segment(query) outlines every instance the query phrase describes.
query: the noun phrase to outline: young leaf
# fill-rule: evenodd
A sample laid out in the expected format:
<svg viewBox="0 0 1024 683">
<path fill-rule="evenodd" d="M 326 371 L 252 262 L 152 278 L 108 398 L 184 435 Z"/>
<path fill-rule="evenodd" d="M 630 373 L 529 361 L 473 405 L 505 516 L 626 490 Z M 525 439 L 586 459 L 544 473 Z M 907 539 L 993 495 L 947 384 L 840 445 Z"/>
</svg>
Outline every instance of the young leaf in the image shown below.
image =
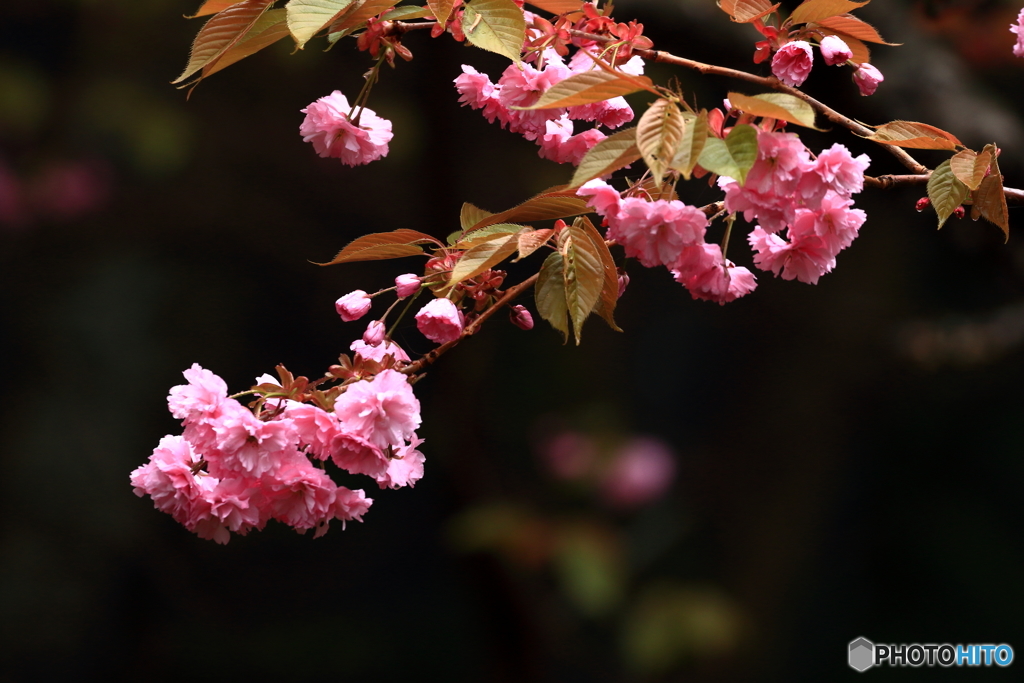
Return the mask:
<svg viewBox="0 0 1024 683">
<path fill-rule="evenodd" d="M 409 5 L 397 7 L 393 10 L 383 15 L 380 19 L 388 21 L 400 21 L 434 16 L 429 8 Z"/>
<path fill-rule="evenodd" d="M 447 284 L 452 287 L 462 281 L 473 277 L 489 269 L 504 260 L 516 251 L 518 243 L 514 233 L 501 235 L 488 240 L 473 247 L 464 252 L 454 267 Z"/>
<path fill-rule="evenodd" d="M 577 345 L 581 342 L 581 326 L 597 305 L 604 283 L 603 267 L 600 255 L 578 220 L 567 228 L 569 235 L 563 246 L 565 295 L 567 307 Z"/>
<path fill-rule="evenodd" d="M 351 33 L 366 23 L 368 19 L 395 5 L 395 0 L 356 0 L 338 17 L 331 23 L 330 33 Z"/>
<path fill-rule="evenodd" d="M 205 78 L 268 46 L 289 35 L 289 31 L 286 24 L 285 9 L 270 9 L 260 17 L 246 35 L 237 43 L 225 52 L 219 59 L 203 68 L 201 77 Z"/>
<path fill-rule="evenodd" d="M 512 262 L 516 262 L 528 256 L 547 243 L 554 231 L 555 230 L 549 228 L 534 231 L 524 230 L 517 234 L 518 248 L 518 255 Z"/>
<path fill-rule="evenodd" d="M 825 19 L 850 12 L 855 9 L 865 6 L 870 1 L 860 2 L 853 2 L 849 0 L 807 0 L 797 7 L 790 16 L 790 20 L 795 24 L 801 23 L 820 22 Z"/>
<path fill-rule="evenodd" d="M 563 258 L 559 252 L 553 252 L 545 260 L 539 272 L 539 277 L 535 286 L 535 301 L 538 312 L 542 318 L 563 334 L 563 339 L 567 343 L 569 333 Z"/>
<path fill-rule="evenodd" d="M 194 18 L 217 13 L 224 10 L 242 0 L 206 0 L 196 13 L 185 18 Z"/>
<path fill-rule="evenodd" d="M 459 249 L 468 249 L 489 240 L 499 236 L 513 235 L 523 230 L 532 230 L 519 224 L 501 223 L 494 225 L 490 225 L 481 229 L 464 233 L 455 233 L 457 236 L 454 246 Z"/>
<path fill-rule="evenodd" d="M 745 181 L 746 175 L 756 160 L 758 152 L 757 141 L 757 130 L 750 125 L 742 124 L 734 127 L 725 140 L 709 137 L 699 159 L 700 166 L 717 174 L 734 178 L 741 186 Z"/>
<path fill-rule="evenodd" d="M 613 314 L 618 301 L 618 273 L 612 256 L 604 239 L 586 216 L 582 216 L 576 220 L 600 257 L 604 278 L 600 296 L 593 311 L 604 319 L 613 330 L 620 332 L 622 331 L 615 322 Z M 574 225 L 574 230 L 578 227 Z"/>
<path fill-rule="evenodd" d="M 874 133 L 866 138 L 873 141 L 905 148 L 954 150 L 963 144 L 954 135 L 936 127 L 921 123 L 897 120 L 877 127 Z"/>
<path fill-rule="evenodd" d="M 491 215 L 476 223 L 470 230 L 477 230 L 488 225 L 513 221 L 528 222 L 569 217 L 585 213 L 590 210 L 585 201 L 575 195 L 574 191 L 566 190 L 563 186 L 546 190 L 507 211 Z"/>
<path fill-rule="evenodd" d="M 553 14 L 563 14 L 571 12 L 579 12 L 584 0 L 527 0 L 529 4 Z"/>
<path fill-rule="evenodd" d="M 172 84 L 180 83 L 204 67 L 210 66 L 245 36 L 265 11 L 273 4 L 274 0 L 245 0 L 220 12 L 207 21 L 197 35 L 192 46 L 189 62 L 185 70 Z"/>
<path fill-rule="evenodd" d="M 971 211 L 972 220 L 981 217 L 998 226 L 1003 230 L 1007 242 L 1009 238 L 1008 212 L 1003 185 L 1003 178 L 999 170 L 995 145 L 991 144 L 985 147 L 982 153 L 988 153 L 991 158 L 991 173 L 983 179 L 978 189 L 973 195 L 973 203 Z"/>
<path fill-rule="evenodd" d="M 697 116 L 684 116 L 686 122 L 683 135 L 674 158 L 671 163 L 671 167 L 681 173 L 686 180 L 690 180 L 693 169 L 696 165 L 708 138 L 709 132 L 706 110 L 702 110 Z"/>
<path fill-rule="evenodd" d="M 570 187 L 579 187 L 590 180 L 613 172 L 631 164 L 640 158 L 640 153 L 636 144 L 636 127 L 630 127 L 622 130 L 608 137 L 597 144 L 584 155 L 569 184 Z"/>
<path fill-rule="evenodd" d="M 684 133 L 684 121 L 678 106 L 672 101 L 662 98 L 654 102 L 641 117 L 637 127 L 637 147 L 654 177 L 656 184 L 660 184 L 665 173 L 674 158 Z"/>
<path fill-rule="evenodd" d="M 520 55 L 526 34 L 526 25 L 522 10 L 511 0 L 473 0 L 465 6 L 462 25 L 466 38 L 477 47 L 509 57 L 516 64 L 520 64 Z"/>
<path fill-rule="evenodd" d="M 464 203 L 461 210 L 460 219 L 460 224 L 463 231 L 467 231 L 476 225 L 493 215 L 491 212 L 481 209 L 470 203 Z"/>
<path fill-rule="evenodd" d="M 286 5 L 288 26 L 296 43 L 297 49 L 302 49 L 307 42 L 318 32 L 328 26 L 344 13 L 354 3 L 362 0 L 290 0 Z"/>
<path fill-rule="evenodd" d="M 594 69 L 571 76 L 557 83 L 542 94 L 536 103 L 529 107 L 513 107 L 513 109 L 543 109 L 575 106 L 602 101 L 639 91 L 648 87 L 653 89 L 653 82 L 645 76 L 630 76 L 626 78 L 616 73 Z"/>
<path fill-rule="evenodd" d="M 953 156 L 950 160 L 951 169 L 954 175 L 972 191 L 977 190 L 989 169 L 992 159 L 991 153 L 986 149 L 980 154 L 966 148 Z"/>
<path fill-rule="evenodd" d="M 453 9 L 453 0 L 427 0 L 427 4 L 439 25 L 443 27 L 446 23 Z"/>
<path fill-rule="evenodd" d="M 786 121 L 817 130 L 815 126 L 815 112 L 811 106 L 797 97 L 783 93 L 769 93 L 753 96 L 749 96 L 734 92 L 729 92 L 728 98 L 733 107 L 754 116 L 766 117 Z"/>
<path fill-rule="evenodd" d="M 382 260 L 423 254 L 423 249 L 417 245 L 421 243 L 432 243 L 441 246 L 439 242 L 433 237 L 417 231 L 406 229 L 400 229 L 385 233 L 375 233 L 363 236 L 352 241 L 329 262 L 316 264 L 324 266 L 357 261 Z"/>
<path fill-rule="evenodd" d="M 948 218 L 966 198 L 968 193 L 968 187 L 954 175 L 950 167 L 950 160 L 945 160 L 932 173 L 927 184 L 927 194 L 938 216 L 938 229 L 942 227 Z"/>
<path fill-rule="evenodd" d="M 894 46 L 899 44 L 889 43 L 883 40 L 875 28 L 869 24 L 854 16 L 846 14 L 821 19 L 817 23 L 834 31 L 862 41 Z"/>
<path fill-rule="evenodd" d="M 781 5 L 777 4 L 772 5 L 768 0 L 719 0 L 718 4 L 725 12 L 729 14 L 732 20 L 739 23 L 750 23 L 769 14 L 777 9 Z"/>
</svg>

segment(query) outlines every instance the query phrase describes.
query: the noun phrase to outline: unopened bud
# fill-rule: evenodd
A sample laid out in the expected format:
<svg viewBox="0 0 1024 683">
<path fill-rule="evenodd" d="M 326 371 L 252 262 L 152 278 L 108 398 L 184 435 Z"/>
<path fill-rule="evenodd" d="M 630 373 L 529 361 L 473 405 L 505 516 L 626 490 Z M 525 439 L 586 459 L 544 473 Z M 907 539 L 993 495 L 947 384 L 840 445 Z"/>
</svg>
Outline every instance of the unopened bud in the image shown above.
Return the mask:
<svg viewBox="0 0 1024 683">
<path fill-rule="evenodd" d="M 523 305 L 515 305 L 510 308 L 510 319 L 512 323 L 524 330 L 531 330 L 534 326 L 534 322 L 531 314 Z"/>
<path fill-rule="evenodd" d="M 377 320 L 370 322 L 362 338 L 367 345 L 375 347 L 380 345 L 384 341 L 385 335 L 385 327 L 382 321 Z"/>
<path fill-rule="evenodd" d="M 421 281 L 419 277 L 413 274 L 404 274 L 399 276 L 395 280 L 396 288 L 396 292 L 399 299 L 403 299 L 417 292 L 421 285 Z"/>
<path fill-rule="evenodd" d="M 336 310 L 342 319 L 347 322 L 353 321 L 358 319 L 365 315 L 370 309 L 372 304 L 370 297 L 362 290 L 356 290 L 336 300 Z"/>
<path fill-rule="evenodd" d="M 962 219 L 965 214 L 965 210 L 963 206 L 957 206 L 953 213 L 958 219 Z"/>
<path fill-rule="evenodd" d="M 629 283 L 630 279 L 628 275 L 623 268 L 618 268 L 618 298 L 621 298 L 625 291 Z"/>
<path fill-rule="evenodd" d="M 929 197 L 921 197 L 916 203 L 915 207 L 918 212 L 921 212 L 931 204 Z"/>
</svg>

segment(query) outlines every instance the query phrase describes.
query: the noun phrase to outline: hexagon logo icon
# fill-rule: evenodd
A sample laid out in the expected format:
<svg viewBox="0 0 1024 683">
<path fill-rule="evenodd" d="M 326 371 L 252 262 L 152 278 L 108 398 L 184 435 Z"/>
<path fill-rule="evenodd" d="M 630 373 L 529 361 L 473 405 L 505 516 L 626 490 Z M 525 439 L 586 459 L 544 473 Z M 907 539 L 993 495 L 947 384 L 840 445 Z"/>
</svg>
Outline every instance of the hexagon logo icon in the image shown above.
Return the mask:
<svg viewBox="0 0 1024 683">
<path fill-rule="evenodd" d="M 849 643 L 848 663 L 850 667 L 860 672 L 867 670 L 874 665 L 874 644 L 863 637 L 860 637 Z"/>
</svg>

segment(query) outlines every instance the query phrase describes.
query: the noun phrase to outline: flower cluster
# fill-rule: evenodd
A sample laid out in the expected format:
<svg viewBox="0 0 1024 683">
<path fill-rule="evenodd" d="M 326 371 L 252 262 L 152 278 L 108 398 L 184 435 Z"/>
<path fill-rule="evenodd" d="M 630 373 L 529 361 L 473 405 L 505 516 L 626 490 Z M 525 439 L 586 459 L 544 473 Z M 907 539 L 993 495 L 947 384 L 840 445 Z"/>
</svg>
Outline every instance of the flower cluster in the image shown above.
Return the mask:
<svg viewBox="0 0 1024 683">
<path fill-rule="evenodd" d="M 704 239 L 708 220 L 702 211 L 677 200 L 649 200 L 639 197 L 622 198 L 616 189 L 603 180 L 595 179 L 581 186 L 576 194 L 588 198 L 588 204 L 603 217 L 608 226 L 606 237 L 622 245 L 627 256 L 637 258 L 645 267 L 666 266 L 677 280 L 686 287 L 694 298 L 714 301 L 723 304 L 745 295 L 756 287 L 755 279 L 748 269 L 737 266 L 724 258 L 719 245 L 706 243 Z"/>
<path fill-rule="evenodd" d="M 526 62 L 521 68 L 513 64 L 506 68 L 496 84 L 488 76 L 467 65 L 462 66 L 463 74 L 454 80 L 462 104 L 481 111 L 489 122 L 499 121 L 502 126 L 540 145 L 540 156 L 557 162 L 578 164 L 586 152 L 607 136 L 595 127 L 575 134 L 573 121 L 593 122 L 611 129 L 616 128 L 632 120 L 635 114 L 623 97 L 617 97 L 599 102 L 563 108 L 529 110 L 514 107 L 531 107 L 547 89 L 570 76 L 598 68 L 587 52 L 580 50 L 566 64 L 554 49 L 546 49 L 540 57 L 543 67 L 539 69 Z M 622 73 L 637 75 L 643 74 L 644 64 L 638 55 L 618 67 Z"/>
<path fill-rule="evenodd" d="M 721 177 L 718 184 L 726 192 L 725 207 L 731 213 L 743 212 L 746 221 L 759 223 L 750 234 L 748 240 L 755 252 L 754 263 L 763 270 L 770 270 L 777 276 L 813 284 L 834 267 L 836 255 L 856 238 L 865 218 L 863 210 L 852 209 L 852 195 L 862 190 L 864 173 L 870 162 L 866 154 L 854 159 L 845 146 L 837 143 L 814 159 L 796 135 L 789 133 L 761 131 L 758 136 L 758 157 L 742 185 L 732 178 Z M 785 238 L 777 234 L 785 229 L 787 233 Z"/>
<path fill-rule="evenodd" d="M 1017 20 L 1017 24 L 1010 26 L 1010 31 L 1017 36 L 1015 44 L 1013 48 L 1013 54 L 1018 57 L 1024 57 L 1024 9 L 1022 9 L 1018 15 Z"/>
<path fill-rule="evenodd" d="M 792 40 L 780 46 L 772 58 L 771 66 L 773 75 L 785 84 L 792 87 L 798 87 L 804 83 L 813 66 L 813 53 L 811 44 L 803 40 Z M 827 65 L 845 65 L 853 59 L 853 53 L 845 41 L 835 35 L 828 35 L 822 38 L 819 48 Z M 863 96 L 872 95 L 884 77 L 878 69 L 868 63 L 856 64 L 853 79 Z M 769 49 L 770 41 L 764 41 L 762 50 Z"/>
<path fill-rule="evenodd" d="M 389 151 L 388 144 L 393 136 L 391 122 L 376 115 L 374 111 L 367 108 L 353 109 L 344 95 L 336 90 L 331 95 L 318 99 L 300 112 L 307 114 L 299 129 L 304 142 L 311 142 L 319 156 L 338 158 L 348 166 L 362 165 L 386 156 Z"/>
<path fill-rule="evenodd" d="M 260 396 L 254 412 L 227 395 L 227 386 L 221 378 L 196 364 L 183 373 L 189 383 L 171 388 L 168 404 L 173 417 L 183 420 L 184 434 L 164 437 L 147 462 L 130 474 L 136 495 L 150 495 L 156 506 L 202 538 L 226 544 L 232 532 L 244 535 L 252 528 L 262 529 L 268 520 L 275 519 L 301 532 L 316 528 L 316 537 L 324 534 L 331 520 L 360 520 L 373 502 L 363 492 L 336 485 L 322 466 L 328 459 L 344 471 L 371 476 L 381 488 L 411 486 L 422 477 L 424 457 L 416 448 L 422 443 L 414 431 L 420 426 L 420 406 L 404 374 L 385 368 L 371 378 L 345 382 L 329 409 L 284 397 L 289 393 L 268 376 L 258 378 L 255 393 Z"/>
</svg>

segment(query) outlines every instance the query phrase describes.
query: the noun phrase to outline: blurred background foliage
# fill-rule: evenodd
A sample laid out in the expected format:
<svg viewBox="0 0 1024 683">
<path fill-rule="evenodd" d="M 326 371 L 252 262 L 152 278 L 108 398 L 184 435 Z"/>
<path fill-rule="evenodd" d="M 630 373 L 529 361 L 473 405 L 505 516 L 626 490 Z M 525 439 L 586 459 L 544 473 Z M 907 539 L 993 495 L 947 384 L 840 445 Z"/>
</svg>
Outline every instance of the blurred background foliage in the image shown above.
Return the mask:
<svg viewBox="0 0 1024 683">
<path fill-rule="evenodd" d="M 463 200 L 498 211 L 569 177 L 569 170 L 538 159 L 535 146 L 460 108 L 451 82 L 465 61 L 497 77 L 503 59 L 421 33 L 406 38 L 417 59 L 385 74 L 369 106 L 395 123 L 389 157 L 357 170 L 318 157 L 297 135 L 301 107 L 335 89 L 356 93 L 369 58 L 351 49 L 273 47 L 202 83 L 189 99 L 171 86 L 200 22 L 180 19 L 199 3 L 182 0 L 37 0 L 0 7 L 0 327 L 4 384 L 0 414 L 0 682 L 101 676 L 159 681 L 323 676 L 359 681 L 714 681 L 835 680 L 848 675 L 846 644 L 859 635 L 878 642 L 1009 643 L 1024 652 L 1021 519 L 1024 430 L 1024 240 L 1016 233 L 1006 246 L 995 227 L 954 219 L 936 234 L 933 214 L 912 211 L 921 191 L 865 192 L 857 202 L 870 216 L 861 237 L 817 287 L 761 276 L 756 294 L 724 307 L 693 301 L 662 272 L 635 267 L 618 316 L 624 335 L 591 321 L 581 348 L 566 346 L 545 326 L 526 333 L 499 319 L 438 364 L 416 388 L 423 404 L 428 475 L 411 491 L 367 491 L 377 501 L 364 522 L 314 540 L 275 526 L 222 546 L 197 539 L 131 491 L 127 476 L 176 425 L 162 398 L 193 361 L 220 373 L 238 390 L 281 361 L 298 374 L 319 375 L 362 329 L 337 319 L 331 303 L 352 288 L 376 289 L 411 267 L 398 263 L 314 267 L 359 234 L 408 226 L 443 237 L 454 229 Z M 874 61 L 887 78 L 876 97 L 861 99 L 845 73 L 818 65 L 805 88 L 869 124 L 902 117 L 940 125 L 976 149 L 995 140 L 1008 186 L 1024 186 L 1023 63 L 1010 55 L 1017 4 L 993 0 L 886 0 L 859 11 L 899 47 L 877 47 Z M 641 19 L 658 48 L 751 71 L 754 31 L 731 24 L 711 0 L 620 0 L 616 16 Z M 733 84 L 651 65 L 648 73 L 661 83 L 674 75 L 701 106 L 714 107 Z M 900 172 L 893 159 L 841 131 L 801 133 L 812 150 L 839 141 L 874 157 L 871 173 Z M 680 188 L 685 200 L 706 204 L 716 193 L 697 181 Z M 397 338 L 411 352 L 425 352 L 429 344 L 407 325 Z M 906 672 L 882 669 L 870 675 L 893 681 Z M 729 255 L 750 266 L 742 244 Z"/>
</svg>

